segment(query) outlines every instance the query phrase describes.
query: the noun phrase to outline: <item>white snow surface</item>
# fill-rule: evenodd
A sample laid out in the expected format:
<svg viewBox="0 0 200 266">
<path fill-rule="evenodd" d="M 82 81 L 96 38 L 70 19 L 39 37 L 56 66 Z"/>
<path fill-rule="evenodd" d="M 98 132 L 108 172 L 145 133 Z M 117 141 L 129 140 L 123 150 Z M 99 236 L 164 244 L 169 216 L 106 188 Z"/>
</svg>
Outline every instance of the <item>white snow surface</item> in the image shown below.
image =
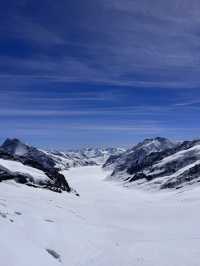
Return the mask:
<svg viewBox="0 0 200 266">
<path fill-rule="evenodd" d="M 27 152 L 27 147 L 24 145 L 18 145 L 15 150 L 14 154 L 20 156 L 24 156 Z"/>
<path fill-rule="evenodd" d="M 33 178 L 35 183 L 37 183 L 40 181 L 44 181 L 49 180 L 48 176 L 42 171 L 32 167 L 28 166 L 25 165 L 20 162 L 16 161 L 1 159 L 0 160 L 0 168 L 4 169 L 11 173 L 15 173 L 24 174 L 29 176 Z"/>
<path fill-rule="evenodd" d="M 98 166 L 74 168 L 66 172 L 67 180 L 80 194 L 80 198 L 66 192 L 61 194 L 42 189 L 36 189 L 10 181 L 0 183 L 0 260 L 2 266 L 54 266 L 58 265 L 71 266 L 179 266 L 200 266 L 200 260 L 199 252 L 200 240 L 199 226 L 200 218 L 199 210 L 200 204 L 200 187 L 179 191 L 152 193 L 140 190 L 123 188 L 117 183 L 105 181 L 106 172 Z M 45 249 L 53 250 L 60 255 L 60 260 L 55 259 Z"/>
</svg>

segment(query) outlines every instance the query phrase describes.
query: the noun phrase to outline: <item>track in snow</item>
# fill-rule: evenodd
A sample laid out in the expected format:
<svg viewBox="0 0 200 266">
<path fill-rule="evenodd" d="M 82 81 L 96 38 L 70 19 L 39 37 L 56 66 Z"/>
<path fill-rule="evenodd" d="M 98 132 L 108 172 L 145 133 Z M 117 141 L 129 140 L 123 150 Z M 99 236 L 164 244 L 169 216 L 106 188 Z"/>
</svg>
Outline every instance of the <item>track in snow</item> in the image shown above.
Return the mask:
<svg viewBox="0 0 200 266">
<path fill-rule="evenodd" d="M 165 266 L 200 266 L 199 250 L 200 242 L 199 225 L 200 189 L 198 188 L 182 193 L 150 193 L 125 189 L 115 183 L 104 181 L 106 174 L 100 167 L 91 167 L 75 168 L 65 172 L 69 182 L 80 194 L 80 198 L 65 193 L 61 194 L 54 193 L 44 190 L 35 189 L 12 183 L 0 183 L 0 211 L 7 217 L 0 216 L 0 258 L 3 266 L 33 266 L 37 265 L 46 266 L 56 265 L 83 266 Z M 55 251 L 55 258 L 51 252 Z"/>
</svg>

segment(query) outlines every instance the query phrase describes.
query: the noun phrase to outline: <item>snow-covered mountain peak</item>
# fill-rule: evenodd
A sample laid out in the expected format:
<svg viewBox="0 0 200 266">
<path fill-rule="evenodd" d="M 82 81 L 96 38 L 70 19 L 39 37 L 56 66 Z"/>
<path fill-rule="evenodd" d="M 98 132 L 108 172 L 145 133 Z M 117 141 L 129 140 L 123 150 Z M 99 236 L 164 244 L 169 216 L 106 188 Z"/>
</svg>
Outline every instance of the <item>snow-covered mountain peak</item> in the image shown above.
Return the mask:
<svg viewBox="0 0 200 266">
<path fill-rule="evenodd" d="M 138 144 L 134 147 L 133 146 L 133 150 L 143 149 L 152 153 L 152 152 L 157 151 L 155 152 L 160 151 L 166 149 L 171 148 L 175 146 L 175 143 L 166 138 L 161 137 L 158 137 L 154 138 L 148 138 Z"/>
<path fill-rule="evenodd" d="M 29 146 L 26 144 L 22 142 L 18 139 L 14 138 L 14 139 L 7 138 L 4 143 L 3 143 L 1 147 L 2 147 L 4 151 L 8 152 L 10 154 L 14 155 L 23 156 L 28 152 Z"/>
<path fill-rule="evenodd" d="M 105 163 L 103 167 L 107 169 L 113 169 L 116 167 L 121 169 L 122 170 L 126 169 L 127 165 L 128 167 L 133 163 L 135 164 L 142 160 L 146 156 L 152 153 L 156 152 L 160 152 L 167 149 L 170 149 L 176 146 L 176 143 L 173 142 L 166 138 L 157 137 L 155 138 L 148 138 L 141 142 L 124 152 L 118 155 L 114 155 L 114 156 L 111 155 Z"/>
</svg>

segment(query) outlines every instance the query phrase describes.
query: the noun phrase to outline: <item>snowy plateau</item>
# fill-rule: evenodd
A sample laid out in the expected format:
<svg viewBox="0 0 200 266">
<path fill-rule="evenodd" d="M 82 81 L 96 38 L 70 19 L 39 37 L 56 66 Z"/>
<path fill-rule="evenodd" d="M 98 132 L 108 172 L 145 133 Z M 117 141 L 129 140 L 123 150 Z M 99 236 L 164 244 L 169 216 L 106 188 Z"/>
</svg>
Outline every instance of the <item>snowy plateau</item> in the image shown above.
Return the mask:
<svg viewBox="0 0 200 266">
<path fill-rule="evenodd" d="M 163 138 L 156 138 L 146 140 L 125 151 L 121 149 L 87 149 L 83 151 L 53 152 L 40 150 L 16 140 L 7 139 L 0 149 L 0 253 L 0 266 L 8 266 L 106 266 L 200 266 L 199 248 L 200 244 L 199 226 L 200 218 L 199 212 L 200 204 L 200 140 L 195 140 L 176 143 Z"/>
</svg>

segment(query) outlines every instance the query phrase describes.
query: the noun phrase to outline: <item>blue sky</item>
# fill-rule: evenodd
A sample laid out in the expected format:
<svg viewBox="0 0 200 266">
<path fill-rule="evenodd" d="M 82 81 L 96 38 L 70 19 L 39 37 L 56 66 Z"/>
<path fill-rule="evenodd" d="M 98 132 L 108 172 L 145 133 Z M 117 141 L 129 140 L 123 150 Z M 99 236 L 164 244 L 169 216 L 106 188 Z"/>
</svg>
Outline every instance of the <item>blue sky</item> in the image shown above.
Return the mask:
<svg viewBox="0 0 200 266">
<path fill-rule="evenodd" d="M 1 142 L 5 137 L 18 137 L 25 141 L 41 147 L 65 149 L 74 147 L 95 146 L 130 146 L 146 137 L 165 136 L 174 139 L 186 139 L 199 137 L 200 127 L 198 121 L 200 110 L 200 19 L 200 1 L 158 0 L 151 1 L 147 0 L 61 0 L 57 1 L 47 0 L 34 1 L 20 0 L 1 1 L 0 20 L 0 119 L 1 123 L 0 138 Z"/>
</svg>

